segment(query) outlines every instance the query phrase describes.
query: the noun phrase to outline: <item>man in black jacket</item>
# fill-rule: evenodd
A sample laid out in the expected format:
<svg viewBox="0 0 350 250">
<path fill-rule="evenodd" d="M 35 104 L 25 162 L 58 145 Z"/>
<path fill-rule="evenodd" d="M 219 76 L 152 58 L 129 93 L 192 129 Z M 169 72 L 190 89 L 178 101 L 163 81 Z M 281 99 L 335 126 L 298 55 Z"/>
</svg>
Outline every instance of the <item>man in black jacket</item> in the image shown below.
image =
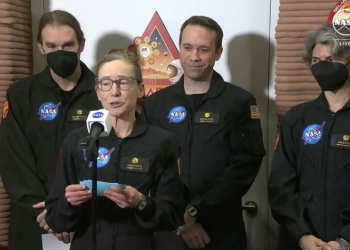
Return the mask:
<svg viewBox="0 0 350 250">
<path fill-rule="evenodd" d="M 46 58 L 48 65 L 41 73 L 33 75 L 17 82 L 8 89 L 1 123 L 0 160 L 0 172 L 6 190 L 11 200 L 11 208 L 9 238 L 9 250 L 42 250 L 41 235 L 50 231 L 44 219 L 46 212 L 44 202 L 50 190 L 56 170 L 61 144 L 66 135 L 71 131 L 84 125 L 90 110 L 100 109 L 101 105 L 93 88 L 94 84 L 94 74 L 79 59 L 85 43 L 84 35 L 76 18 L 66 11 L 53 11 L 43 15 L 40 21 L 37 42 L 40 51 Z M 71 241 L 68 234 L 56 234 L 61 239 L 64 235 L 66 241 Z"/>
<path fill-rule="evenodd" d="M 161 127 L 173 132 L 181 149 L 180 164 L 180 172 L 183 182 L 187 185 L 190 196 L 184 217 L 186 224 L 178 229 L 177 236 L 165 233 L 158 234 L 158 248 L 161 250 L 197 248 L 214 249 L 246 249 L 246 239 L 241 204 L 241 199 L 251 186 L 259 170 L 265 151 L 263 143 L 259 112 L 253 95 L 239 87 L 225 82 L 221 76 L 213 70 L 215 62 L 219 60 L 223 51 L 222 44 L 223 33 L 221 27 L 211 18 L 200 16 L 192 16 L 182 26 L 180 36 L 180 60 L 185 74 L 176 84 L 155 93 L 146 99 L 141 113 L 148 123 Z"/>
</svg>

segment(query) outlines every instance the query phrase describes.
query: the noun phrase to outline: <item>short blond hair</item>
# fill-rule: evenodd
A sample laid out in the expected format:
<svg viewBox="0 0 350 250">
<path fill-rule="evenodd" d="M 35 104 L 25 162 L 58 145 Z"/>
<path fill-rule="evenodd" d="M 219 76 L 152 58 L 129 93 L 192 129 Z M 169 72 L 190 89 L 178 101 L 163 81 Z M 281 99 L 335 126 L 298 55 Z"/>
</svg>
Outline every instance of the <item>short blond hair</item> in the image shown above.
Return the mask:
<svg viewBox="0 0 350 250">
<path fill-rule="evenodd" d="M 127 49 L 123 49 L 117 48 L 118 49 L 113 49 L 106 55 L 104 57 L 98 64 L 96 68 L 96 75 L 98 75 L 99 71 L 104 64 L 108 62 L 111 62 L 117 60 L 121 60 L 126 62 L 134 66 L 135 72 L 135 77 L 138 84 L 142 84 L 142 72 L 141 67 L 139 63 L 139 58 L 136 53 Z"/>
</svg>

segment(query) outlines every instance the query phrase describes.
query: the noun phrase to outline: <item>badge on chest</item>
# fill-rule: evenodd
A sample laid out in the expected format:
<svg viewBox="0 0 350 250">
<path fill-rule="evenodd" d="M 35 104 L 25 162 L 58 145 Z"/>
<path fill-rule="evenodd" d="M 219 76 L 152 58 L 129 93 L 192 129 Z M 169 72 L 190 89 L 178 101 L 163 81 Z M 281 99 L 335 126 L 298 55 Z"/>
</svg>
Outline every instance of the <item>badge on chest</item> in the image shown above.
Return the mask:
<svg viewBox="0 0 350 250">
<path fill-rule="evenodd" d="M 120 169 L 127 171 L 142 172 L 149 172 L 149 160 L 145 158 L 129 157 L 122 157 L 120 161 Z"/>
<path fill-rule="evenodd" d="M 346 149 L 350 149 L 350 137 L 349 135 L 339 134 L 334 134 L 330 136 L 332 137 L 331 138 L 330 145 L 334 147 L 344 148 Z"/>
<path fill-rule="evenodd" d="M 83 109 L 72 109 L 68 111 L 67 116 L 67 120 L 72 121 L 86 121 L 87 117 L 89 113 L 89 110 Z"/>
<path fill-rule="evenodd" d="M 54 120 L 57 116 L 59 111 L 59 108 L 61 104 L 61 102 L 60 102 L 56 104 L 52 102 L 46 102 L 41 105 L 40 106 L 37 113 L 39 116 L 39 120 L 44 121 L 50 121 Z"/>
<path fill-rule="evenodd" d="M 325 120 L 321 125 L 317 124 L 312 124 L 306 127 L 303 132 L 302 140 L 303 140 L 305 145 L 310 144 L 316 144 L 322 139 L 323 133 L 323 129 L 326 123 Z"/>
<path fill-rule="evenodd" d="M 195 115 L 194 122 L 197 123 L 214 124 L 218 124 L 220 120 L 220 115 L 219 113 L 205 112 L 196 112 Z"/>
</svg>

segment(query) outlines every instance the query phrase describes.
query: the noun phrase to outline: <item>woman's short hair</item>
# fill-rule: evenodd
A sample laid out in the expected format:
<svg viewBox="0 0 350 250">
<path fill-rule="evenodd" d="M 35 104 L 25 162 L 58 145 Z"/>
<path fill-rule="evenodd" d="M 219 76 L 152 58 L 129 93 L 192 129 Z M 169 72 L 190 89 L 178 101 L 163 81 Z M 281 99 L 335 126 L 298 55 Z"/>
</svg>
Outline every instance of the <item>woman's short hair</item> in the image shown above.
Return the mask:
<svg viewBox="0 0 350 250">
<path fill-rule="evenodd" d="M 311 65 L 312 59 L 313 50 L 316 44 L 322 44 L 331 46 L 331 55 L 334 60 L 345 61 L 350 60 L 350 36 L 346 36 L 347 34 L 350 35 L 350 30 L 347 29 L 347 27 L 341 29 L 341 33 L 346 35 L 342 35 L 337 32 L 341 27 L 337 26 L 333 26 L 332 24 L 325 24 L 311 31 L 307 36 L 305 42 L 305 46 L 306 52 L 303 58 L 305 62 Z"/>
<path fill-rule="evenodd" d="M 111 62 L 117 60 L 121 60 L 134 66 L 135 72 L 135 77 L 138 84 L 142 84 L 142 72 L 141 67 L 139 63 L 139 59 L 138 55 L 134 52 L 127 49 L 112 49 L 108 54 L 104 56 L 104 57 L 98 64 L 96 68 L 96 75 L 98 75 L 99 71 L 104 64 L 108 62 Z"/>
</svg>

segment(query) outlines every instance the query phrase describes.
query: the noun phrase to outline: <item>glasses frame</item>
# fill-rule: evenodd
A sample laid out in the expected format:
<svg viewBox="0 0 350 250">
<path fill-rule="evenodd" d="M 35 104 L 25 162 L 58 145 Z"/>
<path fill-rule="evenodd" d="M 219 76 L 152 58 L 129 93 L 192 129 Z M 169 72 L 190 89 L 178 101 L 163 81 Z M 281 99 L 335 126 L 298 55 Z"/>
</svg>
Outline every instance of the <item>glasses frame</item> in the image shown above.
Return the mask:
<svg viewBox="0 0 350 250">
<path fill-rule="evenodd" d="M 107 77 L 95 78 L 95 87 L 96 85 L 99 90 L 106 92 L 111 90 L 113 86 L 113 84 L 116 84 L 117 88 L 121 90 L 129 90 L 133 85 L 136 80 L 136 78 L 134 77 L 130 77 L 124 76 L 122 77 L 118 77 L 117 79 L 113 80 Z M 112 85 L 111 85 L 110 89 L 106 90 L 101 89 L 100 85 L 100 81 L 103 80 L 105 80 L 103 79 L 112 81 Z M 130 79 L 132 81 L 129 88 L 125 89 L 120 88 L 120 81 L 123 79 Z"/>
</svg>

